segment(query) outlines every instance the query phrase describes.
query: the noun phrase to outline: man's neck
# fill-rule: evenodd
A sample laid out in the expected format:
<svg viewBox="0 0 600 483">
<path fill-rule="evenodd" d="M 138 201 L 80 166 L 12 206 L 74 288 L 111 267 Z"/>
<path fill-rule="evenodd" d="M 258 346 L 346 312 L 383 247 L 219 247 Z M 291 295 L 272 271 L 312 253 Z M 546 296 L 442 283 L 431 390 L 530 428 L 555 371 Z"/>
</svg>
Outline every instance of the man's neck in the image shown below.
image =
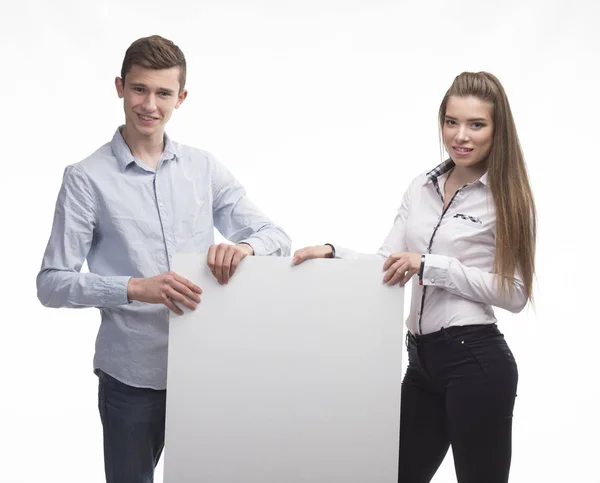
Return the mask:
<svg viewBox="0 0 600 483">
<path fill-rule="evenodd" d="M 134 156 L 143 162 L 144 164 L 152 169 L 156 169 L 160 160 L 162 154 L 164 150 L 164 132 L 159 132 L 152 136 L 142 136 L 140 135 L 132 129 L 128 129 L 126 124 L 122 131 L 122 135 L 132 154 Z"/>
</svg>

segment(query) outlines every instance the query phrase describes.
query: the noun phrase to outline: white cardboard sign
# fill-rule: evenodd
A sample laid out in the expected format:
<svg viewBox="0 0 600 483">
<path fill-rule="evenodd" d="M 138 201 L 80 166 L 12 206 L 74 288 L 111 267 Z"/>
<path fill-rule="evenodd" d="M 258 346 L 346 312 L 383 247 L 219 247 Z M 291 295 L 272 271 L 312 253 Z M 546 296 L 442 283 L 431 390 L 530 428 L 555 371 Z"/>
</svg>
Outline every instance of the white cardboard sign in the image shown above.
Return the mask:
<svg viewBox="0 0 600 483">
<path fill-rule="evenodd" d="M 164 482 L 173 483 L 396 483 L 397 479 L 404 289 L 384 285 L 381 260 L 310 260 L 294 268 L 290 258 L 247 257 L 227 286 L 219 286 L 206 265 L 206 255 L 180 254 L 174 258 L 173 270 L 198 284 L 203 290 L 202 301 L 195 311 L 171 317 L 170 330 Z"/>
</svg>

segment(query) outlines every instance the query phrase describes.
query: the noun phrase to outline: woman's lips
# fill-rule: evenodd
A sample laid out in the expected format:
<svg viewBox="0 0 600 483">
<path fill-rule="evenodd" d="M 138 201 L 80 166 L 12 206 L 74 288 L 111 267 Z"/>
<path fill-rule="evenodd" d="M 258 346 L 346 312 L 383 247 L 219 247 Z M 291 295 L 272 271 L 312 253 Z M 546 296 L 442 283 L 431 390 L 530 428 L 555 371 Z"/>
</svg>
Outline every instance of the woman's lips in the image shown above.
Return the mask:
<svg viewBox="0 0 600 483">
<path fill-rule="evenodd" d="M 473 148 L 468 148 L 457 146 L 453 146 L 452 148 L 454 153 L 458 156 L 468 156 L 473 150 Z"/>
</svg>

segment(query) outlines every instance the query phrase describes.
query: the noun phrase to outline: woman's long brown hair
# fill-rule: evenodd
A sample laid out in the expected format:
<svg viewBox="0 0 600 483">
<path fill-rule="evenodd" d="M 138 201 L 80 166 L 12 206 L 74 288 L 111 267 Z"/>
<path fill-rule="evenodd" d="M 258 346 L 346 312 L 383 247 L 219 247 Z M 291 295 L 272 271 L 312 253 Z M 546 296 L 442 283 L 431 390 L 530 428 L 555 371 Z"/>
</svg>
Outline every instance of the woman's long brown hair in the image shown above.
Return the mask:
<svg viewBox="0 0 600 483">
<path fill-rule="evenodd" d="M 511 293 L 514 288 L 513 279 L 516 272 L 522 277 L 528 299 L 533 300 L 532 288 L 535 271 L 536 225 L 536 210 L 523 155 L 509 103 L 504 88 L 495 76 L 486 72 L 464 72 L 457 76 L 444 97 L 439 110 L 440 129 L 443 129 L 447 103 L 450 96 L 464 97 L 471 96 L 493 103 L 493 115 L 494 131 L 492 144 L 487 160 L 488 181 L 496 211 L 496 248 L 494 264 L 494 272 L 500 275 L 500 290 Z"/>
</svg>

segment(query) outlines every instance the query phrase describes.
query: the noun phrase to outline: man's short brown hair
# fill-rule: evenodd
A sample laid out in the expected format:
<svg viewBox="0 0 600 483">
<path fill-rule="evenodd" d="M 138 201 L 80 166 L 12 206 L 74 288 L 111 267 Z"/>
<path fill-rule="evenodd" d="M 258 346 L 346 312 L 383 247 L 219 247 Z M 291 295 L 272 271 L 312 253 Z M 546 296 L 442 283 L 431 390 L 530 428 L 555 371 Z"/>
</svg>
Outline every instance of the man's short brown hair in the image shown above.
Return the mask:
<svg viewBox="0 0 600 483">
<path fill-rule="evenodd" d="M 122 82 L 125 83 L 125 77 L 133 65 L 138 65 L 142 67 L 153 69 L 168 69 L 174 67 L 180 67 L 179 81 L 180 85 L 180 93 L 184 89 L 186 78 L 186 61 L 183 53 L 178 46 L 171 41 L 158 35 L 152 35 L 152 36 L 141 38 L 133 42 L 127 50 L 122 64 L 121 75 Z"/>
</svg>

